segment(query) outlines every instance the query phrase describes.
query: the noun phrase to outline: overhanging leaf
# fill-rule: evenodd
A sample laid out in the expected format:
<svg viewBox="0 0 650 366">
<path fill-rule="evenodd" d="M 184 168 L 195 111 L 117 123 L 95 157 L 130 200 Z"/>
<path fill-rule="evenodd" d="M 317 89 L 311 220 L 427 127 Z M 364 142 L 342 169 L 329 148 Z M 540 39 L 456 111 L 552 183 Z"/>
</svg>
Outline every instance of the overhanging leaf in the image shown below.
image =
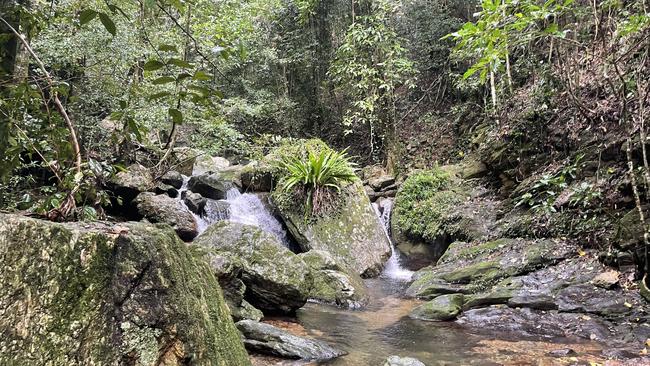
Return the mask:
<svg viewBox="0 0 650 366">
<path fill-rule="evenodd" d="M 116 27 L 114 23 L 107 14 L 103 13 L 98 13 L 101 22 L 105 28 L 111 35 L 115 36 L 116 34 Z"/>
<path fill-rule="evenodd" d="M 168 76 L 164 76 L 154 80 L 152 83 L 155 85 L 160 85 L 175 82 L 176 80 L 175 78 Z"/>
<path fill-rule="evenodd" d="M 172 119 L 173 122 L 177 124 L 182 124 L 183 121 L 183 117 L 182 112 L 177 109 L 171 108 L 168 111 L 169 114 Z"/>
<path fill-rule="evenodd" d="M 94 19 L 97 15 L 97 12 L 91 9 L 86 9 L 81 12 L 79 16 L 79 21 L 82 26 L 88 23 Z"/>
<path fill-rule="evenodd" d="M 164 65 L 163 63 L 157 60 L 149 60 L 144 64 L 143 69 L 146 71 L 154 71 L 162 68 Z"/>
</svg>

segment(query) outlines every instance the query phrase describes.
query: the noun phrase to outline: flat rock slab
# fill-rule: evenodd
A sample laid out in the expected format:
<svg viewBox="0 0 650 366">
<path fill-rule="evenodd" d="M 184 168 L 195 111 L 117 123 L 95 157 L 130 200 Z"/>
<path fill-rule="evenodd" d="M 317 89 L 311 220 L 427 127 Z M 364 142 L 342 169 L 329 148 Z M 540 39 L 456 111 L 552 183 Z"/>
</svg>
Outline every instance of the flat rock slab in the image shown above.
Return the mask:
<svg viewBox="0 0 650 366">
<path fill-rule="evenodd" d="M 384 365 L 385 366 L 426 366 L 426 365 L 417 359 L 409 357 L 401 357 L 393 355 L 388 358 Z"/>
<path fill-rule="evenodd" d="M 257 322 L 250 320 L 244 320 L 235 324 L 243 336 L 246 348 L 252 351 L 268 354 L 285 358 L 322 361 L 344 356 L 346 352 L 334 348 L 323 342 L 294 335 L 286 331 L 268 324 Z"/>
</svg>

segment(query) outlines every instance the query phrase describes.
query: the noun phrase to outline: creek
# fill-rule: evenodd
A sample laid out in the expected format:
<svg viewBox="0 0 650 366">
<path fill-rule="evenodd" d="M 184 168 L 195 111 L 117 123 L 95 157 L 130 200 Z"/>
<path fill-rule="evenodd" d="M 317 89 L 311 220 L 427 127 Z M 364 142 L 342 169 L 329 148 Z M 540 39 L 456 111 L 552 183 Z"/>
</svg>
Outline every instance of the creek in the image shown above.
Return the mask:
<svg viewBox="0 0 650 366">
<path fill-rule="evenodd" d="M 576 338 L 554 338 L 534 337 L 522 338 L 519 334 L 495 333 L 469 328 L 453 322 L 428 322 L 409 318 L 408 314 L 423 301 L 407 298 L 403 295 L 413 273 L 401 265 L 401 253 L 393 247 L 393 253 L 388 261 L 382 274 L 378 278 L 365 280 L 370 300 L 367 306 L 359 310 L 343 309 L 328 305 L 310 302 L 298 310 L 295 317 L 271 317 L 263 320 L 297 334 L 318 339 L 347 352 L 346 356 L 320 363 L 284 360 L 265 356 L 254 356 L 253 365 L 322 365 L 343 366 L 382 365 L 389 355 L 417 358 L 427 365 L 486 365 L 557 364 L 558 359 L 551 356 L 550 352 L 570 349 L 576 352 L 575 361 L 601 361 L 602 346 L 595 342 Z M 227 191 L 225 202 L 229 205 L 217 205 L 215 200 L 208 200 L 205 215 L 196 216 L 201 232 L 214 222 L 225 219 L 256 226 L 278 237 L 286 246 L 291 247 L 287 234 L 282 225 L 272 214 L 259 195 L 239 192 L 235 187 Z M 390 240 L 390 218 L 393 201 L 386 201 L 381 206 L 372 204 L 378 218 Z M 187 189 L 187 177 L 181 191 Z"/>
</svg>

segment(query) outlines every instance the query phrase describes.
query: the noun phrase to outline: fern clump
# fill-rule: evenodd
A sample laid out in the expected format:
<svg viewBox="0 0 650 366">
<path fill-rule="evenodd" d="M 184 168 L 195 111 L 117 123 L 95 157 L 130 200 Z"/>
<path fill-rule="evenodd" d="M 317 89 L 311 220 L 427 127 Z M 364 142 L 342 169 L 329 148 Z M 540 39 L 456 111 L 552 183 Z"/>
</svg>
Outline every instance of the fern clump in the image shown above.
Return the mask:
<svg viewBox="0 0 650 366">
<path fill-rule="evenodd" d="M 280 182 L 280 188 L 282 192 L 293 195 L 297 200 L 302 199 L 306 205 L 306 213 L 317 214 L 321 213 L 331 206 L 343 187 L 359 179 L 354 172 L 355 165 L 350 159 L 345 150 L 341 153 L 328 148 L 318 151 L 309 150 L 306 158 L 301 156 L 284 156 L 278 165 L 283 171 L 283 176 Z"/>
</svg>

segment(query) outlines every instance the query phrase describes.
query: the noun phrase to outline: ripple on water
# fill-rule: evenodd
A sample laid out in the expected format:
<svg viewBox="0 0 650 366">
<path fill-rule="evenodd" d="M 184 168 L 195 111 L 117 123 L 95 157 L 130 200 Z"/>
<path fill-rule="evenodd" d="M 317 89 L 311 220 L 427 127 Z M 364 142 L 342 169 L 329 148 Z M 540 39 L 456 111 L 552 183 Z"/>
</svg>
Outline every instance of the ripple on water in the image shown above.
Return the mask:
<svg viewBox="0 0 650 366">
<path fill-rule="evenodd" d="M 599 355 L 602 347 L 594 342 L 566 339 L 545 340 L 535 339 L 520 340 L 517 335 L 499 334 L 475 334 L 469 329 L 450 322 L 426 322 L 408 318 L 408 313 L 422 301 L 402 298 L 404 283 L 382 279 L 366 280 L 372 301 L 364 310 L 346 310 L 320 304 L 309 303 L 296 314 L 301 333 L 320 339 L 348 352 L 346 356 L 322 363 L 320 365 L 345 366 L 382 365 L 389 355 L 416 357 L 428 365 L 561 365 L 604 361 Z M 577 353 L 576 357 L 555 358 L 548 355 L 550 351 L 569 348 Z M 281 365 L 294 365 L 297 363 L 274 363 Z"/>
</svg>

